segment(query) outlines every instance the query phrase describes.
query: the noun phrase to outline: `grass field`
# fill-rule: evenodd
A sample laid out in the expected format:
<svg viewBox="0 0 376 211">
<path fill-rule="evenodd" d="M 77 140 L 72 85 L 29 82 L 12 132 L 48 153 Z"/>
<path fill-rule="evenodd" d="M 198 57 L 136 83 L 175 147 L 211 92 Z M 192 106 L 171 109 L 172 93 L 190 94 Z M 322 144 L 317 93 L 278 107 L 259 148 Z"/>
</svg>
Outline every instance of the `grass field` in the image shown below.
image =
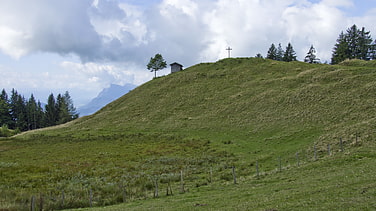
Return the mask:
<svg viewBox="0 0 376 211">
<path fill-rule="evenodd" d="M 333 210 L 375 210 L 376 193 L 375 172 L 376 63 L 354 60 L 345 62 L 339 65 L 309 64 L 298 62 L 290 63 L 251 58 L 224 59 L 215 63 L 198 64 L 183 71 L 155 79 L 137 88 L 93 115 L 76 120 L 65 125 L 29 132 L 10 138 L 0 139 L 0 210 L 29 210 L 33 200 L 37 209 L 42 205 L 46 210 L 88 207 L 93 206 L 105 209 L 156 210 L 193 210 L 197 209 L 218 210 Z M 232 166 L 234 165 L 238 184 L 233 184 Z M 182 171 L 185 193 L 180 193 Z M 174 196 L 165 196 L 169 184 Z M 157 180 L 160 197 L 154 198 Z M 256 163 L 258 163 L 260 177 L 256 177 Z M 340 137 L 343 142 L 344 152 L 339 144 Z M 330 144 L 331 156 L 327 151 Z"/>
<path fill-rule="evenodd" d="M 188 193 L 171 196 L 166 196 L 156 199 L 143 200 L 109 207 L 91 209 L 94 210 L 376 210 L 376 204 L 375 200 L 376 194 L 376 183 L 374 173 L 376 169 L 374 163 L 375 155 L 375 151 L 367 151 L 361 150 L 361 147 L 356 147 L 342 154 L 331 157 L 322 158 L 314 162 L 306 163 L 300 167 L 292 166 L 279 172 L 270 172 L 270 174 L 262 176 L 258 179 L 254 175 L 244 177 L 237 185 L 216 183 L 193 189 Z"/>
</svg>

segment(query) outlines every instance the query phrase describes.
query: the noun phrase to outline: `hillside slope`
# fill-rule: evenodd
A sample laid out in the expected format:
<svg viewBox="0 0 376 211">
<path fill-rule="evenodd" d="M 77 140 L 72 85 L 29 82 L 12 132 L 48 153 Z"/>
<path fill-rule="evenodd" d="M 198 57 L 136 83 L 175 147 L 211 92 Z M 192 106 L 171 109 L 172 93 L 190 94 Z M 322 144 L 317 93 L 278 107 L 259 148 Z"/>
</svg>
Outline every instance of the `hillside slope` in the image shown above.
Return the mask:
<svg viewBox="0 0 376 211">
<path fill-rule="evenodd" d="M 298 62 L 287 63 L 253 58 L 223 59 L 215 63 L 198 64 L 183 71 L 155 79 L 133 90 L 90 116 L 86 116 L 64 125 L 25 133 L 10 139 L 0 139 L 0 199 L 0 208 L 11 209 L 28 209 L 31 194 L 46 193 L 50 198 L 45 200 L 47 209 L 88 207 L 90 193 L 95 196 L 92 200 L 95 207 L 153 197 L 155 184 L 159 182 L 161 187 L 174 190 L 175 195 L 184 186 L 188 193 L 156 201 L 130 203 L 126 208 L 145 210 L 157 205 L 160 209 L 165 209 L 166 200 L 174 207 L 182 206 L 182 210 L 191 210 L 193 202 L 209 204 L 208 209 L 237 207 L 241 210 L 250 208 L 263 210 L 276 208 L 283 210 L 302 208 L 324 210 L 339 208 L 367 209 L 374 208 L 375 184 L 374 168 L 375 164 L 376 61 L 346 61 L 339 65 L 309 64 Z M 239 186 L 231 186 L 235 165 Z M 256 178 L 255 165 L 260 172 L 260 176 Z M 250 205 L 249 198 L 260 203 Z M 233 202 L 222 202 L 225 197 Z M 292 199 L 286 203 L 286 195 Z M 184 171 L 184 182 L 180 181 Z M 65 200 L 61 200 L 62 190 Z M 238 200 L 233 200 L 235 193 Z"/>
<path fill-rule="evenodd" d="M 308 64 L 299 62 L 289 63 L 250 58 L 241 59 L 226 59 L 215 63 L 201 64 L 191 67 L 184 71 L 150 81 L 110 104 L 94 115 L 77 121 L 65 130 L 69 132 L 89 132 L 93 130 L 107 131 L 112 133 L 130 131 L 176 132 L 188 135 L 194 131 L 208 137 L 238 137 L 239 139 L 268 138 L 272 136 L 281 136 L 308 132 L 314 136 L 311 140 L 320 142 L 327 141 L 340 137 L 349 137 L 356 134 L 370 140 L 374 135 L 376 94 L 375 67 L 375 62 L 350 61 L 337 66 Z"/>
</svg>

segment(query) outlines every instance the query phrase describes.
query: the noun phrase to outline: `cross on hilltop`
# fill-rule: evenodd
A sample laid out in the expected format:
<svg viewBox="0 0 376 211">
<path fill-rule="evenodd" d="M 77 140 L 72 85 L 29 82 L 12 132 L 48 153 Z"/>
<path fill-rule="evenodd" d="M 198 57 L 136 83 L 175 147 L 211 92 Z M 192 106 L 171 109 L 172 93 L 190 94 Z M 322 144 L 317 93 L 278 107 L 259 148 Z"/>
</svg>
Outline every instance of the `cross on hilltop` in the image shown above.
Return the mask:
<svg viewBox="0 0 376 211">
<path fill-rule="evenodd" d="M 230 51 L 233 49 L 229 47 L 226 49 L 228 52 L 228 58 L 230 58 Z"/>
</svg>

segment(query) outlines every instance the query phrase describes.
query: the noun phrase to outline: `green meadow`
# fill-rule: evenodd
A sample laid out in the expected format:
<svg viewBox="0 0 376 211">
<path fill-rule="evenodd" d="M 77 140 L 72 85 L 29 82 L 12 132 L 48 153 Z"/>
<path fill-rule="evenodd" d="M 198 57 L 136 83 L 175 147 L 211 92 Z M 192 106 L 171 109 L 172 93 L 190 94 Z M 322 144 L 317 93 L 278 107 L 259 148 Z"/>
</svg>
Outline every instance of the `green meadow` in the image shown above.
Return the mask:
<svg viewBox="0 0 376 211">
<path fill-rule="evenodd" d="M 376 62 L 372 61 L 349 60 L 338 65 L 310 64 L 299 62 L 283 62 L 254 58 L 237 58 L 195 65 L 183 71 L 157 78 L 137 88 L 90 116 L 80 118 L 64 125 L 28 132 L 9 138 L 0 138 L 0 210 L 28 210 L 32 208 L 50 210 L 80 208 L 98 210 L 271 210 L 376 210 L 375 146 L 376 112 Z"/>
</svg>

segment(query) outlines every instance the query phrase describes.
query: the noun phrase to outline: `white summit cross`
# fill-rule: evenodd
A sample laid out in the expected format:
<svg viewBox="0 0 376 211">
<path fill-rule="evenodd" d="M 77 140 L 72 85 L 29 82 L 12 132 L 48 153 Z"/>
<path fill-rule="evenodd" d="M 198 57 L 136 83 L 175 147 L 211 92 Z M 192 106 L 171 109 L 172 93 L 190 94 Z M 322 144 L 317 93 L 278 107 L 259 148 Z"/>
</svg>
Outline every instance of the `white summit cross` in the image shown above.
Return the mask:
<svg viewBox="0 0 376 211">
<path fill-rule="evenodd" d="M 230 58 L 230 53 L 232 49 L 233 48 L 228 47 L 226 50 L 228 51 L 228 58 Z"/>
</svg>

